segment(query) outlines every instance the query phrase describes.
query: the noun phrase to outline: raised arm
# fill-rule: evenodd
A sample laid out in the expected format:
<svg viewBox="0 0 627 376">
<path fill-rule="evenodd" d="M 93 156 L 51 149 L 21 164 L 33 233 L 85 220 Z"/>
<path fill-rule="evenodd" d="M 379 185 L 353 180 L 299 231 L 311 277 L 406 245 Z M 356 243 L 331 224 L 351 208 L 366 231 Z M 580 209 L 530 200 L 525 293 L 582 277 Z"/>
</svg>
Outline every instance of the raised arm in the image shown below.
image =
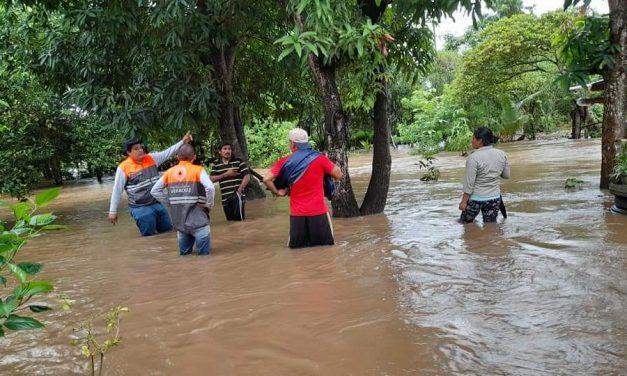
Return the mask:
<svg viewBox="0 0 627 376">
<path fill-rule="evenodd" d="M 167 149 L 163 151 L 158 152 L 150 153 L 149 154 L 155 161 L 158 167 L 159 166 L 169 159 L 175 156 L 178 150 L 184 143 L 188 143 L 194 140 L 190 132 L 188 131 L 181 140 Z"/>
<path fill-rule="evenodd" d="M 155 161 L 158 167 L 166 161 L 175 156 L 179 148 L 184 144 L 183 139 L 175 144 L 163 151 L 155 152 L 149 154 Z"/>
</svg>

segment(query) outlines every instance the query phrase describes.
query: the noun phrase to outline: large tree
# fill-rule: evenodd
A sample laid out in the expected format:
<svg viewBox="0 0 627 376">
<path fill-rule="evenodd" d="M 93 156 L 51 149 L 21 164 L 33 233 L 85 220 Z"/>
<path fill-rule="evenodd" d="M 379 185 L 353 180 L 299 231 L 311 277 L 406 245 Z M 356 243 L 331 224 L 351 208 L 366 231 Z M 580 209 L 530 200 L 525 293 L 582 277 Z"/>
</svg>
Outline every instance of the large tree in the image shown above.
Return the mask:
<svg viewBox="0 0 627 376">
<path fill-rule="evenodd" d="M 562 29 L 562 25 L 571 21 L 575 15 L 559 11 L 545 14 L 539 17 L 531 14 L 519 14 L 491 22 L 477 35 L 477 44 L 464 54 L 461 65 L 451 86 L 452 96 L 469 112 L 487 104 L 505 113 L 516 107 L 530 116 L 524 116 L 527 121 L 515 122 L 502 122 L 490 125 L 503 128 L 509 139 L 524 125 L 526 137 L 534 138 L 537 131 L 550 127 L 546 122 L 557 122 L 557 118 L 551 117 L 546 121 L 546 114 L 556 114 L 566 106 L 572 106 L 572 99 L 558 85 L 556 78 L 564 68 L 558 54 L 558 49 L 552 42 L 554 35 Z M 511 106 L 512 102 L 520 102 L 520 106 Z M 486 117 L 485 111 L 481 116 Z"/>
<path fill-rule="evenodd" d="M 347 217 L 380 212 L 384 209 L 389 183 L 391 160 L 389 152 L 390 135 L 387 108 L 386 81 L 387 67 L 393 59 L 387 59 L 389 49 L 390 56 L 396 55 L 400 61 L 413 60 L 412 69 L 424 69 L 432 57 L 432 39 L 426 46 L 424 36 L 428 34 L 428 23 L 438 23 L 442 17 L 449 16 L 460 7 L 471 13 L 474 19 L 480 14 L 481 2 L 477 0 L 447 1 L 442 0 L 427 2 L 417 0 L 385 1 L 363 1 L 356 3 L 340 1 L 335 2 L 301 0 L 287 5 L 296 26 L 289 34 L 279 40 L 285 48 L 282 57 L 293 52 L 305 61 L 322 99 L 329 155 L 340 166 L 344 175 L 339 184 L 338 193 L 332 202 L 334 216 Z M 360 211 L 352 188 L 348 169 L 349 119 L 344 107 L 338 86 L 338 76 L 346 66 L 370 72 L 368 85 L 364 84 L 376 97 L 373 104 L 374 130 L 374 147 L 373 172 L 365 199 Z M 392 45 L 394 30 L 398 40 Z"/>
<path fill-rule="evenodd" d="M 462 66 L 457 75 L 454 84 L 454 88 L 456 92 L 464 102 L 470 102 L 479 97 L 494 96 L 514 90 L 520 90 L 519 77 L 535 72 L 548 73 L 547 81 L 558 74 L 560 66 L 557 50 L 551 43 L 552 37 L 566 20 L 573 17 L 563 12 L 545 14 L 541 17 L 527 14 L 516 15 L 493 22 L 482 31 L 479 36 L 480 42 L 473 48 L 464 54 Z M 526 96 L 531 93 L 522 93 Z"/>
<path fill-rule="evenodd" d="M 117 160 L 119 155 L 119 145 L 112 137 L 112 130 L 104 128 L 97 118 L 76 110 L 64 95 L 66 79 L 47 73 L 40 64 L 40 57 L 46 53 L 46 34 L 40 31 L 46 27 L 41 23 L 45 20 L 37 16 L 37 12 L 27 8 L 13 7 L 5 8 L 0 6 L 3 21 L 0 25 L 0 173 L 4 177 L 0 183 L 0 192 L 22 197 L 44 179 L 55 184 L 62 184 L 64 173 L 71 169 L 77 170 L 87 167 L 98 176 Z"/>
<path fill-rule="evenodd" d="M 568 64 L 570 73 L 572 78 L 585 84 L 589 77 L 595 75 L 602 75 L 604 83 L 604 106 L 602 130 L 602 160 L 601 165 L 600 188 L 609 188 L 609 176 L 616 162 L 617 155 L 621 150 L 621 138 L 624 136 L 627 56 L 627 2 L 623 0 L 608 0 L 609 10 L 609 17 L 583 15 L 575 22 L 566 26 L 563 36 L 562 57 Z M 581 0 L 565 0 L 564 8 L 579 4 Z M 583 0 L 584 6 L 588 6 L 592 0 Z"/>
<path fill-rule="evenodd" d="M 55 72 L 75 72 L 68 82 L 70 98 L 83 110 L 102 115 L 115 125 L 131 134 L 148 135 L 153 139 L 165 142 L 175 137 L 172 130 L 192 129 L 200 141 L 214 134 L 221 139 L 232 143 L 236 154 L 247 161 L 248 153 L 241 112 L 243 107 L 236 91 L 237 75 L 246 76 L 248 69 L 237 69 L 238 56 L 254 51 L 246 47 L 251 40 L 273 40 L 282 32 L 278 27 L 277 17 L 283 19 L 270 1 L 218 1 L 200 0 L 188 2 L 174 1 L 118 1 L 96 2 L 86 0 L 71 2 L 45 2 L 46 10 L 53 4 L 55 22 L 50 22 L 49 54 L 43 61 Z M 251 184 L 255 189 L 252 193 L 262 196 L 263 192 L 258 185 Z"/>
</svg>

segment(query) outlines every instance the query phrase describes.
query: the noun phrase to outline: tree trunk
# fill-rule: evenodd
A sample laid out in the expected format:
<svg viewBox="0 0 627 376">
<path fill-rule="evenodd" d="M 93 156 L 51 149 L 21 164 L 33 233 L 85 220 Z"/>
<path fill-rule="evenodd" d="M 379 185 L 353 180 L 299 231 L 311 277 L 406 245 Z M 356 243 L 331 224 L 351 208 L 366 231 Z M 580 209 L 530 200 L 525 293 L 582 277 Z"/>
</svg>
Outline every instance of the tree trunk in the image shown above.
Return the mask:
<svg viewBox="0 0 627 376">
<path fill-rule="evenodd" d="M 50 160 L 50 165 L 51 169 L 52 177 L 55 183 L 55 185 L 62 185 L 63 183 L 61 171 L 61 165 L 60 161 L 57 156 L 53 156 Z M 78 169 L 77 167 L 77 172 L 78 176 L 77 179 L 80 179 L 80 172 L 79 174 Z"/>
<path fill-rule="evenodd" d="M 211 55 L 211 60 L 214 71 L 218 80 L 218 93 L 221 99 L 219 105 L 220 110 L 219 129 L 219 133 L 221 141 L 230 142 L 232 146 L 233 152 L 236 156 L 248 163 L 248 150 L 245 136 L 239 115 L 239 110 L 234 103 L 233 86 L 233 77 L 235 58 L 237 46 L 235 43 L 231 45 L 226 45 L 218 50 L 214 50 Z M 265 198 L 265 193 L 257 179 L 251 178 L 246 190 L 246 195 L 248 199 Z"/>
<path fill-rule="evenodd" d="M 219 107 L 220 111 L 219 122 L 219 133 L 221 141 L 227 142 L 231 143 L 234 153 L 238 156 L 243 156 L 238 137 L 235 128 L 233 90 L 233 71 L 237 46 L 235 43 L 230 45 L 226 45 L 211 52 L 211 61 L 214 71 L 217 83 L 217 90 L 220 98 Z"/>
<path fill-rule="evenodd" d="M 348 120 L 342 109 L 342 105 L 335 77 L 335 66 L 323 66 L 318 58 L 314 54 L 309 54 L 309 66 L 314 80 L 323 100 L 325 119 L 325 127 L 329 156 L 342 170 L 343 176 L 336 188 L 336 194 L 332 201 L 333 217 L 353 217 L 361 215 L 353 192 L 348 169 L 348 150 L 349 146 L 348 127 Z"/>
<path fill-rule="evenodd" d="M 360 213 L 363 215 L 381 213 L 385 208 L 390 181 L 391 169 L 391 162 L 390 145 L 391 133 L 388 114 L 388 103 L 387 82 L 382 78 L 377 80 L 382 89 L 376 96 L 373 111 L 374 115 L 373 128 L 374 132 L 373 145 L 373 154 L 372 171 L 371 176 L 365 197 L 360 208 Z M 387 0 L 378 1 L 370 0 L 361 0 L 359 4 L 363 15 L 369 18 L 374 24 L 379 22 L 389 3 Z M 375 69 L 375 73 L 377 77 L 383 77 L 385 67 L 380 66 Z"/>
<path fill-rule="evenodd" d="M 621 74 L 617 71 L 610 71 L 603 75 L 605 84 L 604 97 L 605 95 L 602 129 L 602 152 L 601 173 L 600 188 L 605 189 L 609 188 L 609 177 L 615 165 L 617 155 L 620 151 L 621 145 L 621 136 L 624 119 L 624 100 L 625 84 L 624 80 L 625 74 Z"/>
<path fill-rule="evenodd" d="M 240 147 L 242 155 L 246 162 L 248 162 L 248 148 L 246 138 L 244 131 L 244 127 L 243 123 L 241 119 L 240 110 L 239 106 L 235 105 L 233 114 L 235 131 Z"/>
<path fill-rule="evenodd" d="M 369 184 L 364 200 L 360 209 L 360 214 L 365 215 L 374 214 L 383 212 L 386 204 L 390 181 L 391 167 L 391 158 L 389 141 L 390 139 L 390 130 L 388 118 L 388 95 L 384 89 L 376 95 L 374 107 L 374 131 L 372 172 Z M 381 82 L 385 89 L 387 83 Z"/>
<path fill-rule="evenodd" d="M 265 198 L 266 196 L 264 188 L 261 184 L 263 177 L 256 173 L 249 164 L 249 157 L 246 137 L 244 131 L 243 124 L 241 120 L 239 106 L 235 105 L 233 115 L 235 132 L 241 151 L 239 155 L 247 164 L 251 173 L 251 179 L 245 190 L 245 194 L 248 199 L 252 199 Z"/>
<path fill-rule="evenodd" d="M 610 20 L 610 43 L 620 46 L 615 56 L 616 67 L 612 70 L 606 70 L 603 74 L 605 84 L 604 97 L 604 108 L 602 130 L 602 158 L 600 188 L 609 188 L 609 176 L 615 165 L 617 155 L 620 151 L 621 136 L 623 132 L 624 123 L 625 91 L 625 82 L 626 76 L 625 69 L 627 49 L 627 30 L 626 26 L 627 12 L 627 3 L 623 0 L 609 0 Z"/>
</svg>

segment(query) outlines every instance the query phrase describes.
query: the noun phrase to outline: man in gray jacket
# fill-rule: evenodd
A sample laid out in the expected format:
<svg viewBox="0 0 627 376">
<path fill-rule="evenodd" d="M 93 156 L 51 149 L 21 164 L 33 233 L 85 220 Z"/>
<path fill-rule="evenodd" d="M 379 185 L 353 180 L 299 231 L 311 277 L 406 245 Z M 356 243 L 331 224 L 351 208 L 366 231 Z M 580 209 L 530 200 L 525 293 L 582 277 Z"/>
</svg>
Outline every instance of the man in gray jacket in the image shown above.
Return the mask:
<svg viewBox="0 0 627 376">
<path fill-rule="evenodd" d="M 150 195 L 150 191 L 155 182 L 159 179 L 158 167 L 163 163 L 175 155 L 180 146 L 193 140 L 192 135 L 188 131 L 179 142 L 164 151 L 146 154 L 141 141 L 135 138 L 126 141 L 124 145 L 127 158 L 117 168 L 111 199 L 108 218 L 113 225 L 117 224 L 118 216 L 117 212 L 123 191 L 127 192 L 130 213 L 134 220 L 142 236 L 148 236 L 171 230 L 172 225 L 166 210 L 155 198 Z"/>
<path fill-rule="evenodd" d="M 166 171 L 162 177 L 157 181 L 151 190 L 152 196 L 170 208 L 170 211 L 174 225 L 177 230 L 177 237 L 179 245 L 180 255 L 190 255 L 195 242 L 198 255 L 209 255 L 211 246 L 211 240 L 208 214 L 214 203 L 214 195 L 215 189 L 204 167 L 192 164 L 196 157 L 194 149 L 191 145 L 182 145 L 177 154 L 178 164 Z M 167 194 L 163 193 L 167 188 Z"/>
</svg>

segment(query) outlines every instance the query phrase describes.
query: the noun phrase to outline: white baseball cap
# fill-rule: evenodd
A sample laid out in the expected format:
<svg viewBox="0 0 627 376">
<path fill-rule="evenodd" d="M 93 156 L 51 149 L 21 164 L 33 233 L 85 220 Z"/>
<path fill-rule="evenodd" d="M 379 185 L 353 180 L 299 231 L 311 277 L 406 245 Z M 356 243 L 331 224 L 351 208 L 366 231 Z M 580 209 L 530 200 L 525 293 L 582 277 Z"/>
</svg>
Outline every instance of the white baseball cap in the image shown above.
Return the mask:
<svg viewBox="0 0 627 376">
<path fill-rule="evenodd" d="M 308 135 L 306 131 L 304 129 L 300 128 L 295 128 L 291 130 L 290 130 L 288 134 L 288 136 L 289 140 L 297 144 L 309 143 L 308 142 Z"/>
</svg>

